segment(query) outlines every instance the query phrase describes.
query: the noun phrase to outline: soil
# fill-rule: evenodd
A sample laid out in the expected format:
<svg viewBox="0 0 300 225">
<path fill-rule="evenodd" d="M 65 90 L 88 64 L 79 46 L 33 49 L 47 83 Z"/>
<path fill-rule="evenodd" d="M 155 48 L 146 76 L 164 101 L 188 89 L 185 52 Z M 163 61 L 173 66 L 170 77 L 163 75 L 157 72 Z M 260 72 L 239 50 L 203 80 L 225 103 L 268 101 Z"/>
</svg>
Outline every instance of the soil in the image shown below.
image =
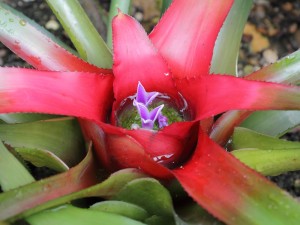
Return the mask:
<svg viewBox="0 0 300 225">
<path fill-rule="evenodd" d="M 292 1 L 272 0 L 254 0 L 255 4 L 250 14 L 245 32 L 242 38 L 239 60 L 238 69 L 240 75 L 244 75 L 252 72 L 262 67 L 274 62 L 278 59 L 298 49 L 300 45 L 300 2 L 296 0 Z M 0 0 L 0 2 L 6 2 L 43 26 L 65 42 L 72 46 L 66 34 L 47 5 L 44 0 Z M 159 18 L 159 12 L 156 8 L 156 0 L 140 1 L 142 0 L 133 0 L 133 5 L 131 14 L 144 25 L 147 31 L 150 31 Z M 300 171 L 291 172 L 270 178 L 273 181 L 293 195 L 299 197 L 300 195 Z M 88 0 L 83 2 L 85 9 L 94 22 L 99 32 L 105 36 L 105 25 L 99 20 L 98 7 L 99 2 L 107 11 L 109 6 L 109 0 L 100 0 L 98 1 Z M 30 66 L 0 43 L 0 66 L 7 66 L 30 67 Z M 290 140 L 299 141 L 299 132 L 294 131 L 284 136 Z"/>
</svg>

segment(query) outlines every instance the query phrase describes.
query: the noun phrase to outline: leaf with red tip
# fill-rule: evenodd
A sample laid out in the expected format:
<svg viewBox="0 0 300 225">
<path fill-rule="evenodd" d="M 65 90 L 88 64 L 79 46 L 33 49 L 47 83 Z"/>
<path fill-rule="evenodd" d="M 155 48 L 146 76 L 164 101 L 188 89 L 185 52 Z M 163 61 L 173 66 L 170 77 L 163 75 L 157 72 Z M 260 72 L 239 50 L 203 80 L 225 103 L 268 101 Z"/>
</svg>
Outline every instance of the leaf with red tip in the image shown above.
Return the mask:
<svg viewBox="0 0 300 225">
<path fill-rule="evenodd" d="M 245 80 L 246 79 L 237 78 L 229 76 L 211 75 L 199 78 L 187 80 L 181 80 L 177 82 L 177 86 L 187 101 L 192 110 L 193 115 L 191 116 L 195 119 L 201 119 L 216 115 L 225 111 L 237 109 L 244 110 L 261 110 L 278 109 L 282 110 L 291 109 L 293 110 L 300 109 L 300 88 L 295 86 L 289 86 L 280 84 Z"/>
<path fill-rule="evenodd" d="M 83 161 L 75 167 L 64 173 L 59 174 L 55 176 L 26 185 L 0 194 L 0 220 L 5 220 L 15 216 L 41 204 L 54 199 L 83 189 L 92 186 L 98 182 L 95 172 L 95 163 L 92 156 L 91 148 L 90 148 L 87 155 Z"/>
<path fill-rule="evenodd" d="M 228 224 L 241 224 L 245 225 L 250 224 L 278 225 L 283 224 L 298 224 L 300 217 L 300 204 L 290 196 L 265 178 L 244 165 L 211 140 L 208 137 L 204 132 L 200 132 L 198 145 L 194 154 L 190 161 L 185 165 L 173 171 L 174 174 L 184 188 L 195 201 L 224 222 Z"/>
<path fill-rule="evenodd" d="M 263 112 L 255 112 L 251 119 L 247 120 L 249 128 L 269 135 L 276 136 L 283 134 L 300 123 L 300 113 L 297 111 L 265 111 Z M 300 67 L 300 49 L 273 64 L 267 66 L 245 77 L 245 79 L 255 80 L 259 80 L 296 85 L 300 83 L 300 78 L 297 72 Z M 222 144 L 227 142 L 232 134 L 235 126 L 239 125 L 243 120 L 249 116 L 252 112 L 238 111 L 228 111 L 218 118 L 210 136 L 214 140 L 218 143 Z"/>
<path fill-rule="evenodd" d="M 233 0 L 220 1 L 202 0 L 174 0 L 170 7 L 166 12 L 161 20 L 151 33 L 150 38 L 155 46 L 166 60 L 176 78 L 193 77 L 200 76 L 208 74 L 213 52 L 214 45 L 218 34 L 223 23 L 231 7 Z"/>
<path fill-rule="evenodd" d="M 168 94 L 169 96 L 177 98 L 178 94 L 175 91 L 174 85 L 167 66 L 162 57 L 158 54 L 141 25 L 131 17 L 120 12 L 117 17 L 114 18 L 113 23 L 113 39 L 114 61 L 113 71 L 115 76 L 114 87 L 114 91 L 117 105 L 128 96 L 135 95 L 139 80 L 148 92 L 154 91 Z"/>
<path fill-rule="evenodd" d="M 73 55 L 60 46 L 49 37 L 35 28 L 31 23 L 30 20 L 25 20 L 24 17 L 21 18 L 12 11 L 8 10 L 8 7 L 4 7 L 0 4 L 0 15 L 1 19 L 0 28 L 0 41 L 23 59 L 36 68 L 40 70 L 48 70 L 71 71 L 91 72 L 108 74 L 112 71 L 99 68 L 86 62 Z"/>
<path fill-rule="evenodd" d="M 75 72 L 57 72 L 39 71 L 27 69 L 13 68 L 0 68 L 0 113 L 24 112 L 45 113 L 67 115 L 100 121 L 105 120 L 107 111 L 111 104 L 112 100 L 112 85 L 113 77 L 108 75 L 94 74 Z"/>
</svg>

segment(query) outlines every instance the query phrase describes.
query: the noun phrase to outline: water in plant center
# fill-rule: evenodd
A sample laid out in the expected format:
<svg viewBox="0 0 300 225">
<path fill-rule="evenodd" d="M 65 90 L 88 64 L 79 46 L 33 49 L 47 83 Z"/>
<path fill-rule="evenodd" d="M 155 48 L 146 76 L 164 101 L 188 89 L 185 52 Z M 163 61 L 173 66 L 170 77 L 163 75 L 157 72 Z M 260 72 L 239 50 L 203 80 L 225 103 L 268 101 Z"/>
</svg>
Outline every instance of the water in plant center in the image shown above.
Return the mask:
<svg viewBox="0 0 300 225">
<path fill-rule="evenodd" d="M 189 120 L 189 116 L 186 103 L 182 98 L 182 103 L 180 107 L 181 108 L 177 107 L 176 103 L 168 96 L 159 94 L 148 107 L 150 111 L 159 106 L 163 104 L 164 106 L 162 110 L 163 116 L 167 117 L 169 125 L 175 122 L 179 122 Z M 141 119 L 136 107 L 132 104 L 135 96 L 130 96 L 122 102 L 119 109 L 116 113 L 117 122 L 116 122 L 118 126 L 128 129 L 137 129 L 141 127 Z M 155 122 L 153 130 L 159 130 L 158 124 L 159 123 Z"/>
</svg>

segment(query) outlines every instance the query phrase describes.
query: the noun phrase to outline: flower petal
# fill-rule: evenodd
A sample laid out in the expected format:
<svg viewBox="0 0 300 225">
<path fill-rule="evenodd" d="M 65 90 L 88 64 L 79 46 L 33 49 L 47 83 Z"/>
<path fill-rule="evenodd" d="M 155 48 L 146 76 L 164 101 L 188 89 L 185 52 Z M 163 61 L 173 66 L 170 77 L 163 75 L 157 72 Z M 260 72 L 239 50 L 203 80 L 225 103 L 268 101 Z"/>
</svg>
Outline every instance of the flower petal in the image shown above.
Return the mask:
<svg viewBox="0 0 300 225">
<path fill-rule="evenodd" d="M 136 101 L 145 105 L 146 106 L 147 106 L 152 103 L 152 101 L 160 94 L 157 92 L 146 92 L 145 88 L 143 86 L 139 81 L 138 84 L 136 97 Z"/>
<path fill-rule="evenodd" d="M 241 110 L 262 110 L 277 109 L 282 110 L 291 109 L 293 110 L 300 109 L 300 88 L 295 86 L 289 86 L 275 83 L 252 81 L 234 77 L 217 75 L 212 75 L 188 80 L 184 79 L 177 81 L 177 87 L 183 95 L 192 111 L 192 118 L 198 120 L 219 114 L 225 111 L 238 109 Z"/>
<path fill-rule="evenodd" d="M 151 40 L 160 53 L 165 59 L 170 67 L 173 74 L 176 78 L 194 77 L 208 74 L 213 52 L 214 45 L 218 34 L 223 23 L 231 7 L 233 0 L 220 1 L 202 0 L 174 0 L 174 1 L 161 20 L 149 36 Z"/>
<path fill-rule="evenodd" d="M 113 20 L 113 42 L 114 60 L 113 71 L 115 76 L 114 87 L 114 91 L 117 105 L 126 98 L 136 93 L 138 82 L 140 81 L 148 92 L 154 91 L 156 92 L 167 93 L 170 97 L 177 96 L 171 76 L 169 76 L 169 71 L 167 66 L 150 41 L 146 33 L 140 24 L 131 17 L 120 12 Z"/>
<path fill-rule="evenodd" d="M 79 117 L 99 121 L 105 120 L 112 101 L 112 85 L 113 77 L 108 75 L 73 72 L 58 72 L 38 71 L 29 69 L 13 68 L 0 68 L 0 113 L 26 112 L 41 113 L 66 115 Z"/>
<path fill-rule="evenodd" d="M 299 220 L 299 216 L 288 216 L 289 215 L 299 215 L 300 205 L 293 198 L 259 174 L 247 167 L 211 140 L 208 137 L 204 132 L 200 132 L 197 148 L 191 160 L 181 167 L 172 171 L 183 187 L 194 200 L 205 208 L 215 216 L 227 224 L 297 224 Z M 285 206 L 294 211 L 289 212 L 287 216 Z M 286 218 L 290 218 L 289 222 L 285 223 Z"/>
</svg>

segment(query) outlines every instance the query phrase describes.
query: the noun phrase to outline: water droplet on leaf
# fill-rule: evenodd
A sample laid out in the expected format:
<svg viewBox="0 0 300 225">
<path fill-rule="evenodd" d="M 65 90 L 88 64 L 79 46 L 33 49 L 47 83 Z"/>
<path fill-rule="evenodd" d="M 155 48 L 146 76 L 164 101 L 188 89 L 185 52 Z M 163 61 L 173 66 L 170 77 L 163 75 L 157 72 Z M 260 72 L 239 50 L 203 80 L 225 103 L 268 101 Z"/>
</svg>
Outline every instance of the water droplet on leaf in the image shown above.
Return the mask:
<svg viewBox="0 0 300 225">
<path fill-rule="evenodd" d="M 20 20 L 19 23 L 21 26 L 25 26 L 26 25 L 26 21 L 24 20 Z"/>
</svg>

